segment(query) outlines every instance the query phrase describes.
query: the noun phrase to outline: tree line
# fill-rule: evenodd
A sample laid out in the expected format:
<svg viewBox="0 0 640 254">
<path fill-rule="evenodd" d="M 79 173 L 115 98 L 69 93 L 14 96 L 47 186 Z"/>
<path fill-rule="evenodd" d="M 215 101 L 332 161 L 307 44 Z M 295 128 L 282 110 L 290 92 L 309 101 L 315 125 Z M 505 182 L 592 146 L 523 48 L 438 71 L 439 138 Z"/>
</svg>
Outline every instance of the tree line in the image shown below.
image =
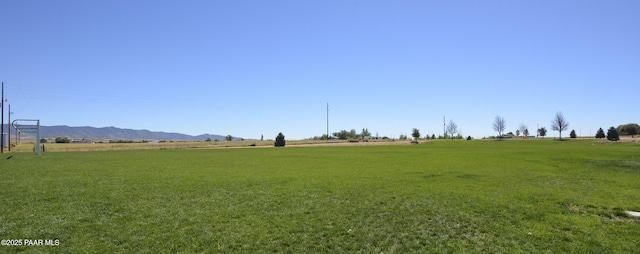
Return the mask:
<svg viewBox="0 0 640 254">
<path fill-rule="evenodd" d="M 595 138 L 606 138 L 611 141 L 618 141 L 620 135 L 630 135 L 633 137 L 639 133 L 640 133 L 640 125 L 633 123 L 629 123 L 631 124 L 619 125 L 617 129 L 612 126 L 608 129 L 606 136 L 602 127 L 596 133 Z M 561 112 L 557 112 L 553 119 L 551 121 L 551 129 L 559 132 L 559 139 L 562 140 L 562 132 L 568 130 L 569 123 Z M 499 139 L 502 139 L 503 133 L 506 129 L 506 122 L 502 116 L 496 116 L 493 123 L 493 128 L 498 134 Z M 521 124 L 516 132 L 516 136 L 519 136 L 521 132 L 526 137 L 529 133 L 525 124 Z M 547 128 L 543 127 L 537 129 L 537 135 L 544 138 L 547 134 Z M 569 133 L 570 138 L 577 138 L 576 130 L 571 130 L 570 135 Z"/>
</svg>

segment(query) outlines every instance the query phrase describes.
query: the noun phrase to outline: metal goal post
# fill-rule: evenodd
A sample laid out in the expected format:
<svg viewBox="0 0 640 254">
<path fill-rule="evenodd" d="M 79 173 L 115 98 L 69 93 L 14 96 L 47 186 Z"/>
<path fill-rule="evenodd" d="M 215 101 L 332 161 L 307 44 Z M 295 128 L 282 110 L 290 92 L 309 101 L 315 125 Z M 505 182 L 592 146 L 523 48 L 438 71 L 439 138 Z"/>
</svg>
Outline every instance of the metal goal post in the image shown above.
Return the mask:
<svg viewBox="0 0 640 254">
<path fill-rule="evenodd" d="M 38 119 L 17 119 L 12 122 L 12 126 L 17 130 L 21 132 L 25 130 L 31 131 L 35 130 L 36 132 L 36 153 L 38 157 L 41 157 L 40 131 L 40 120 Z"/>
</svg>

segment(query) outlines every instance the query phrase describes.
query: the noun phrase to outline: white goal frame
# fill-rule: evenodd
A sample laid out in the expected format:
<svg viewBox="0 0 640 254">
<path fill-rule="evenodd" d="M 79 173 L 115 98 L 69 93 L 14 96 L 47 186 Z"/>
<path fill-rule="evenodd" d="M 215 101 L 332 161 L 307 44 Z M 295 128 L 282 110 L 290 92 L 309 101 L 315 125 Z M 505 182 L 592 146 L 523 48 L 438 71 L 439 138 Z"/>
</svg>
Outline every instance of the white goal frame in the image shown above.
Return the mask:
<svg viewBox="0 0 640 254">
<path fill-rule="evenodd" d="M 20 132 L 22 132 L 22 130 L 36 130 L 36 148 L 35 146 L 36 153 L 38 157 L 41 157 L 41 153 L 40 134 L 40 120 L 38 119 L 17 119 L 12 122 L 13 127 Z M 34 124 L 21 124 L 21 122 L 35 122 L 35 126 Z"/>
</svg>

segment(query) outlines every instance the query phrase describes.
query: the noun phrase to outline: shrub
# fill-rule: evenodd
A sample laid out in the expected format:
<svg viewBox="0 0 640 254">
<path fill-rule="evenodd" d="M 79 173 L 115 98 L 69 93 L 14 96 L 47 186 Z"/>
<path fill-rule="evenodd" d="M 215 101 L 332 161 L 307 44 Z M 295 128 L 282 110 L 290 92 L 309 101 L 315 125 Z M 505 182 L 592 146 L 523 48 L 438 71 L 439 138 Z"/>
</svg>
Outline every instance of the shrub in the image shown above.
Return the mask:
<svg viewBox="0 0 640 254">
<path fill-rule="evenodd" d="M 619 134 L 617 130 L 617 129 L 612 126 L 612 127 L 609 128 L 607 132 L 607 139 L 610 141 L 618 141 L 619 139 Z"/>
<path fill-rule="evenodd" d="M 64 137 L 58 137 L 55 139 L 55 143 L 68 143 L 71 141 L 68 138 Z"/>
<path fill-rule="evenodd" d="M 281 131 L 277 136 L 274 143 L 274 146 L 279 147 L 284 147 L 285 145 L 285 136 L 284 136 Z"/>
</svg>

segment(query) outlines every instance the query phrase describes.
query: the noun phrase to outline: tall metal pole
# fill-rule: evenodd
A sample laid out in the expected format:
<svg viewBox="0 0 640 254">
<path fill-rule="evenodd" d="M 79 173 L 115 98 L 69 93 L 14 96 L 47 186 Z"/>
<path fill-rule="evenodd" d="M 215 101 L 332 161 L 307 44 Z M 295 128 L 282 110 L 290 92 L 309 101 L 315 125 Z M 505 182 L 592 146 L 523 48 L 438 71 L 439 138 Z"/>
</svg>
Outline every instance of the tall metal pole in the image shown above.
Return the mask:
<svg viewBox="0 0 640 254">
<path fill-rule="evenodd" d="M 10 103 L 8 106 L 8 125 L 7 123 L 8 131 L 8 139 L 7 137 L 8 145 L 8 151 L 11 151 L 11 134 L 10 136 L 11 130 L 11 125 L 10 127 L 11 122 L 10 118 L 12 113 L 11 110 Z"/>
<path fill-rule="evenodd" d="M 4 82 L 2 82 L 2 96 L 0 100 L 0 104 L 2 109 L 1 117 L 2 119 L 0 125 L 1 125 L 0 130 L 0 136 L 1 134 L 2 138 L 0 138 L 0 153 L 3 153 L 4 151 Z"/>
<path fill-rule="evenodd" d="M 329 139 L 329 105 L 327 102 L 327 142 Z"/>
<path fill-rule="evenodd" d="M 445 129 L 446 123 L 445 125 L 446 119 L 445 121 L 446 117 L 444 115 L 443 118 L 443 139 L 446 138 L 446 127 Z"/>
<path fill-rule="evenodd" d="M 36 148 L 37 156 L 40 157 L 41 157 L 41 150 L 40 145 L 41 147 L 40 136 L 40 120 L 37 120 L 37 126 L 36 143 Z"/>
</svg>

